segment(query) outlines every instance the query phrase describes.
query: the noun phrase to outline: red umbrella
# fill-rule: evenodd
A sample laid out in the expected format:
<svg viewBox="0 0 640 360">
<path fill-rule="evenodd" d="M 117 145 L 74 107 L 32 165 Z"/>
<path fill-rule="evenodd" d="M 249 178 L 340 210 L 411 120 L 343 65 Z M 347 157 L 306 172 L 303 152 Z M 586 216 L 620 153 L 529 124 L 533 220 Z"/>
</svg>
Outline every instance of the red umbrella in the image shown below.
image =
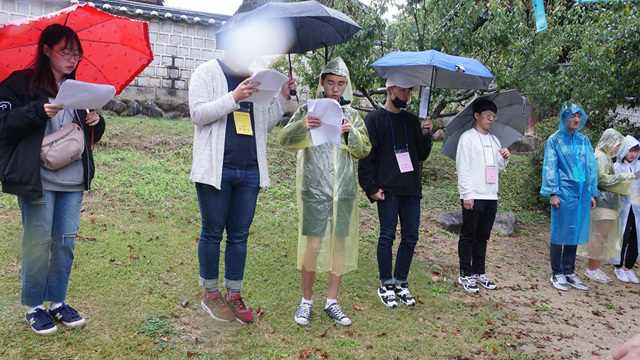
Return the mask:
<svg viewBox="0 0 640 360">
<path fill-rule="evenodd" d="M 0 25 L 0 81 L 5 79 L 14 71 L 28 67 L 35 58 L 40 33 L 48 26 L 56 23 L 65 25 L 75 30 L 82 44 L 84 59 L 79 63 L 76 75 L 78 80 L 100 84 L 114 85 L 118 94 L 141 72 L 145 69 L 153 59 L 147 23 L 109 14 L 86 4 L 77 4 L 53 13 L 34 18 L 15 20 Z"/>
</svg>

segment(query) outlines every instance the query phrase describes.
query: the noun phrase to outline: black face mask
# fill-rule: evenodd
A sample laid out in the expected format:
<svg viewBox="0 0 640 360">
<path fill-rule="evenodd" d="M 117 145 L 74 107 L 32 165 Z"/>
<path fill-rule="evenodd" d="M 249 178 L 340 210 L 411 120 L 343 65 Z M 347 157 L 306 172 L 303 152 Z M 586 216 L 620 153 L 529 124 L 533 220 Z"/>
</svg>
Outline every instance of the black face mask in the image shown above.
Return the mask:
<svg viewBox="0 0 640 360">
<path fill-rule="evenodd" d="M 392 100 L 392 104 L 395 105 L 393 106 L 399 109 L 406 108 L 407 104 L 408 103 L 398 98 L 392 90 L 393 95 L 394 93 L 395 99 Z"/>
</svg>

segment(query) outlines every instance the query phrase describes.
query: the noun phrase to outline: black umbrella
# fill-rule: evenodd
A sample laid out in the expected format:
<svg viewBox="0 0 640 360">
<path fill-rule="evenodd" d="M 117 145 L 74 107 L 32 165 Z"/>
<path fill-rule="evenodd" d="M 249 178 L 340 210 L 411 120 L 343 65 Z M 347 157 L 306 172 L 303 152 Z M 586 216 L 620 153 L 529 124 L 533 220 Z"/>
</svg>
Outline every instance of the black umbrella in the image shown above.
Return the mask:
<svg viewBox="0 0 640 360">
<path fill-rule="evenodd" d="M 344 43 L 362 28 L 346 15 L 341 12 L 322 5 L 314 1 L 304 1 L 302 2 L 286 3 L 270 2 L 253 10 L 232 16 L 216 33 L 216 48 L 224 50 L 245 46 L 253 46 L 257 52 L 263 55 L 288 54 L 291 71 L 291 53 L 303 53 L 320 48 Z"/>
</svg>

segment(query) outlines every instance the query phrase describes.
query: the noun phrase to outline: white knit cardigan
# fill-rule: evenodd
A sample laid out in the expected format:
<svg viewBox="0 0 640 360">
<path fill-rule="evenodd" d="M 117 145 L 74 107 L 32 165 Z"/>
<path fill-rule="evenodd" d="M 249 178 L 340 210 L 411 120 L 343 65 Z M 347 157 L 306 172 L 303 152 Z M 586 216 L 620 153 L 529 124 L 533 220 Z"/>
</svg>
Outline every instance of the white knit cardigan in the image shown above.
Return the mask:
<svg viewBox="0 0 640 360">
<path fill-rule="evenodd" d="M 190 177 L 192 181 L 207 184 L 220 190 L 224 155 L 227 114 L 238 109 L 239 105 L 234 100 L 232 94 L 228 88 L 226 78 L 217 60 L 211 60 L 197 67 L 191 77 L 189 88 L 189 99 L 191 119 L 195 125 L 193 148 L 193 163 Z M 260 187 L 270 185 L 266 154 L 267 135 L 280 120 L 286 109 L 286 101 L 279 91 L 278 96 L 270 107 L 264 107 L 254 103 L 255 133 L 258 165 L 260 176 Z"/>
</svg>

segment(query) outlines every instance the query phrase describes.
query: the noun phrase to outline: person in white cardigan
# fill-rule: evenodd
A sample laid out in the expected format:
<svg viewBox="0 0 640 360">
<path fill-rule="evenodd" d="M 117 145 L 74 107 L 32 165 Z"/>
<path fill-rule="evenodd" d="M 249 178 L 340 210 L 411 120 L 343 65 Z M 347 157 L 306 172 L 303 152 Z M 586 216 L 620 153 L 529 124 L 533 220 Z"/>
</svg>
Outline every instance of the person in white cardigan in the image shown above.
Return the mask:
<svg viewBox="0 0 640 360">
<path fill-rule="evenodd" d="M 249 231 L 254 216 L 259 188 L 270 185 L 266 154 L 267 134 L 277 124 L 286 110 L 286 101 L 290 99 L 290 90 L 295 88 L 294 80 L 290 78 L 282 87 L 276 98 L 268 108 L 245 100 L 259 89 L 254 88 L 260 83 L 252 83 L 245 64 L 228 51 L 222 60 L 212 60 L 199 66 L 192 74 L 189 87 L 189 99 L 191 119 L 195 125 L 191 179 L 195 183 L 202 220 L 202 228 L 198 246 L 198 254 L 200 269 L 199 284 L 206 288 L 201 307 L 214 319 L 222 321 L 237 320 L 243 323 L 253 322 L 253 314 L 246 307 L 240 295 L 243 281 Z M 219 271 L 220 245 L 225 229 L 227 234 L 226 240 L 224 287 L 228 288 L 225 296 L 219 290 Z"/>
<path fill-rule="evenodd" d="M 498 188 L 498 173 L 507 166 L 510 154 L 508 148 L 502 148 L 498 139 L 488 132 L 496 118 L 497 108 L 493 102 L 481 98 L 473 103 L 473 110 L 475 121 L 475 125 L 460 136 L 457 148 L 456 159 L 456 165 L 458 176 L 458 185 L 462 207 L 463 221 L 458 244 L 458 252 L 460 264 L 460 276 L 458 281 L 466 291 L 474 293 L 478 291 L 478 283 L 487 289 L 495 290 L 496 284 L 486 276 L 485 269 L 486 247 L 495 218 L 497 210 Z"/>
</svg>

